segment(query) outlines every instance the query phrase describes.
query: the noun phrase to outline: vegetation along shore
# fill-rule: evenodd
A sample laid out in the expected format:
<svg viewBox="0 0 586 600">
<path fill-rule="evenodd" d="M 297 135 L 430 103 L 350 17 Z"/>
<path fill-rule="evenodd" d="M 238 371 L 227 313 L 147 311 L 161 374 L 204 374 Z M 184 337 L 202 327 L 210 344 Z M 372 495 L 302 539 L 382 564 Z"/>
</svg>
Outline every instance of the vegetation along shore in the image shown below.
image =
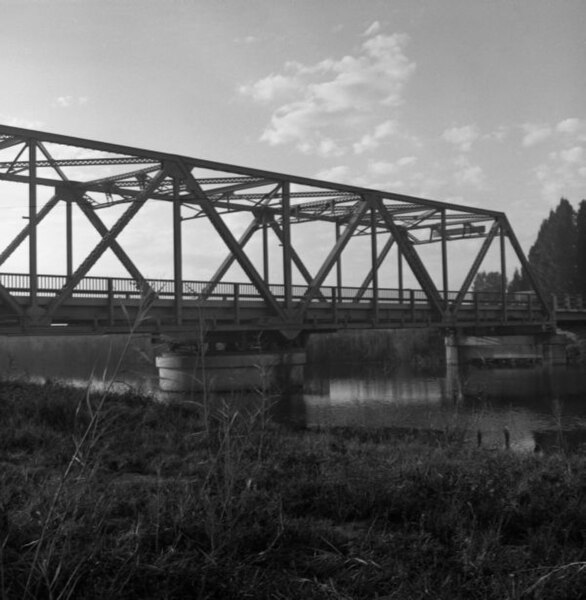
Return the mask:
<svg viewBox="0 0 586 600">
<path fill-rule="evenodd" d="M 432 598 L 468 599 L 583 598 L 586 585 L 586 455 L 538 455 L 475 448 L 461 444 L 462 437 L 449 432 L 388 434 L 345 429 L 321 431 L 283 429 L 269 420 L 265 397 L 257 409 L 241 410 L 225 401 L 164 405 L 138 396 L 110 397 L 58 386 L 5 382 L 0 385 L 0 598 L 144 598 L 407 599 Z"/>
</svg>

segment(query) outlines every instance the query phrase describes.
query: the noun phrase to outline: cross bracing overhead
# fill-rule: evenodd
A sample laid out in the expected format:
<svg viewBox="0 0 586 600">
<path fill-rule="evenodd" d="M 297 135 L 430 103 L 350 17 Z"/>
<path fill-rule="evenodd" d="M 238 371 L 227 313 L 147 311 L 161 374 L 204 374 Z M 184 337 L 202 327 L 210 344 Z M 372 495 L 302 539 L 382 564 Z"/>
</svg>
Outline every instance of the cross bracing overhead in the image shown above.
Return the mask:
<svg viewBox="0 0 586 600">
<path fill-rule="evenodd" d="M 506 306 L 507 246 L 528 276 L 537 305 L 545 320 L 551 315 L 548 303 L 532 273 L 506 216 L 500 212 L 326 181 L 19 128 L 0 126 L 0 181 L 26 190 L 26 222 L 0 254 L 0 268 L 21 246 L 28 249 L 27 275 L 30 287 L 27 302 L 0 283 L 0 300 L 32 322 L 50 323 L 79 291 L 106 251 L 113 253 L 140 290 L 155 296 L 160 292 L 151 285 L 152 277 L 137 266 L 139 262 L 119 240 L 149 203 L 168 207 L 172 227 L 167 239 L 157 241 L 170 247 L 172 279 L 164 287 L 174 290 L 175 321 L 180 324 L 187 299 L 185 293 L 186 248 L 203 242 L 190 237 L 189 227 L 203 221 L 215 232 L 214 245 L 224 247 L 226 255 L 197 296 L 199 302 L 211 297 L 236 264 L 245 283 L 250 284 L 279 325 L 299 328 L 312 305 L 325 299 L 325 281 L 333 282 L 338 300 L 345 298 L 345 270 L 356 260 L 369 263 L 360 284 L 355 286 L 354 299 L 369 298 L 375 305 L 382 293 L 382 273 L 394 272 L 395 287 L 403 292 L 405 275 L 408 271 L 428 304 L 433 320 L 448 325 L 457 321 L 459 310 L 466 304 L 474 279 L 494 241 L 499 248 L 502 285 L 499 302 Z M 65 264 L 55 266 L 55 275 L 64 275 L 67 279 L 48 301 L 39 291 L 38 258 L 43 252 L 38 235 L 48 214 L 61 207 L 65 207 L 65 236 L 57 241 L 65 246 Z M 455 289 L 450 289 L 450 247 L 471 240 L 478 241 L 468 268 Z M 294 243 L 292 232 L 295 227 L 315 224 L 331 232 L 331 244 Z M 81 254 L 75 245 L 75 230 L 82 223 L 99 237 L 91 250 Z M 354 238 L 367 241 L 366 256 L 357 256 L 350 243 Z M 430 244 L 437 248 L 434 260 L 428 263 L 419 248 Z M 260 258 L 247 250 L 255 237 L 260 237 Z M 160 237 L 156 222 L 149 231 L 143 231 L 145 241 Z M 234 216 L 249 223 L 236 233 L 230 223 Z M 116 221 L 108 223 L 104 215 L 116 210 Z M 279 281 L 275 281 L 274 264 L 278 253 Z M 282 292 L 275 293 L 274 284 L 282 285 Z M 387 263 L 392 253 L 396 258 L 390 267 Z M 306 260 L 309 244 L 313 260 Z M 0 203 L 5 198 L 0 184 Z"/>
</svg>

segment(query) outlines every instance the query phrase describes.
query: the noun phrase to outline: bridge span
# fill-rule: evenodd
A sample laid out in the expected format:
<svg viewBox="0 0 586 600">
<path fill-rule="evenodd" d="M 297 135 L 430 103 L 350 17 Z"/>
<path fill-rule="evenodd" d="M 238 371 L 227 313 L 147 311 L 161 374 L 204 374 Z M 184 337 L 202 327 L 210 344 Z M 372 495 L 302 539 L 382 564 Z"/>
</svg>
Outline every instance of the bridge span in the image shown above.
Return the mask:
<svg viewBox="0 0 586 600">
<path fill-rule="evenodd" d="M 576 310 L 555 304 L 544 294 L 504 213 L 407 195 L 68 136 L 0 125 L 0 207 L 3 211 L 0 229 L 6 245 L 0 252 L 0 335 L 71 335 L 79 333 L 121 333 L 135 331 L 163 334 L 176 339 L 203 339 L 220 342 L 233 338 L 266 339 L 271 347 L 301 346 L 307 334 L 351 328 L 437 327 L 452 331 L 553 332 L 559 319 L 583 319 Z M 501 278 L 498 293 L 473 292 L 473 281 L 487 261 Z M 508 293 L 508 271 L 519 268 L 530 286 L 525 294 Z"/>
</svg>

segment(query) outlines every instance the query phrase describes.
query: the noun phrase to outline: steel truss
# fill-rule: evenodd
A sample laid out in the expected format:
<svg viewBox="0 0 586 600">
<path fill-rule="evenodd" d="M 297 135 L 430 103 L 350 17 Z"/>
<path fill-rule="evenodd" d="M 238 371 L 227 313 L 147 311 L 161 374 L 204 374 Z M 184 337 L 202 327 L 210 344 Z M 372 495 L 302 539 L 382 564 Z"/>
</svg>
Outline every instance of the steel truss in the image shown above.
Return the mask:
<svg viewBox="0 0 586 600">
<path fill-rule="evenodd" d="M 200 303 L 211 297 L 233 265 L 238 264 L 268 309 L 273 326 L 292 335 L 302 330 L 313 304 L 326 300 L 325 281 L 334 277 L 338 300 L 342 299 L 343 278 L 342 257 L 352 237 L 369 236 L 370 268 L 354 295 L 356 302 L 367 296 L 376 312 L 382 289 L 379 285 L 379 273 L 392 248 L 397 252 L 398 289 L 403 296 L 403 268 L 409 267 L 429 305 L 432 321 L 444 327 L 456 327 L 475 277 L 492 244 L 499 239 L 502 314 L 506 320 L 507 293 L 506 244 L 513 250 L 532 286 L 536 307 L 544 324 L 553 322 L 552 310 L 528 264 L 517 239 L 504 213 L 376 190 L 83 139 L 0 125 L 0 180 L 27 187 L 28 193 L 28 222 L 0 252 L 0 268 L 22 243 L 28 242 L 28 293 L 26 299 L 0 283 L 0 299 L 5 315 L 16 316 L 21 327 L 46 326 L 63 317 L 64 308 L 106 250 L 111 249 L 145 298 L 156 299 L 158 292 L 116 239 L 148 202 L 167 202 L 172 213 L 173 282 L 173 325 L 182 326 L 185 306 L 183 249 L 186 221 L 204 219 L 211 224 L 228 255 L 196 297 Z M 67 216 L 65 282 L 47 299 L 47 289 L 40 295 L 37 262 L 39 252 L 37 231 L 42 222 L 58 206 L 65 206 Z M 290 239 L 293 226 L 312 222 L 322 222 L 335 231 L 335 241 L 316 272 L 311 271 Z M 484 240 L 459 290 L 448 291 L 448 245 L 467 239 Z M 74 254 L 72 209 L 75 205 L 101 237 L 93 249 L 78 262 Z M 276 249 L 269 244 L 269 231 L 278 239 L 282 263 L 282 294 L 276 295 L 274 282 L 269 282 L 269 255 L 274 256 Z M 439 245 L 442 285 L 438 287 L 417 248 L 426 244 Z M 251 222 L 238 240 L 225 221 L 226 214 L 249 213 Z M 262 236 L 262 262 L 255 266 L 245 247 L 257 233 Z M 108 228 L 99 212 L 115 206 L 125 210 L 114 224 Z M 37 198 L 40 186 L 51 189 L 51 198 L 40 206 Z"/>
</svg>

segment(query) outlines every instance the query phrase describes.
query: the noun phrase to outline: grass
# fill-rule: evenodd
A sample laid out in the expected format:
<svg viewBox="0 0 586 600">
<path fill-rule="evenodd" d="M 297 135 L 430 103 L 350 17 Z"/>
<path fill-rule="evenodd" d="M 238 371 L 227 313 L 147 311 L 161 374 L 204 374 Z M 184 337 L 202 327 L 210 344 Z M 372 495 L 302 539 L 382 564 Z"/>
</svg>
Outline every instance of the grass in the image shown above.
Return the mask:
<svg viewBox="0 0 586 600">
<path fill-rule="evenodd" d="M 0 598 L 313 598 L 317 599 L 430 598 L 471 599 L 582 598 L 586 580 L 586 456 L 561 454 L 543 457 L 473 449 L 448 436 L 421 437 L 409 432 L 391 436 L 344 429 L 327 431 L 285 430 L 267 421 L 264 407 L 244 412 L 235 404 L 219 398 L 204 411 L 195 404 L 162 405 L 137 396 L 105 397 L 50 384 L 43 386 L 5 382 L 0 385 Z"/>
</svg>

